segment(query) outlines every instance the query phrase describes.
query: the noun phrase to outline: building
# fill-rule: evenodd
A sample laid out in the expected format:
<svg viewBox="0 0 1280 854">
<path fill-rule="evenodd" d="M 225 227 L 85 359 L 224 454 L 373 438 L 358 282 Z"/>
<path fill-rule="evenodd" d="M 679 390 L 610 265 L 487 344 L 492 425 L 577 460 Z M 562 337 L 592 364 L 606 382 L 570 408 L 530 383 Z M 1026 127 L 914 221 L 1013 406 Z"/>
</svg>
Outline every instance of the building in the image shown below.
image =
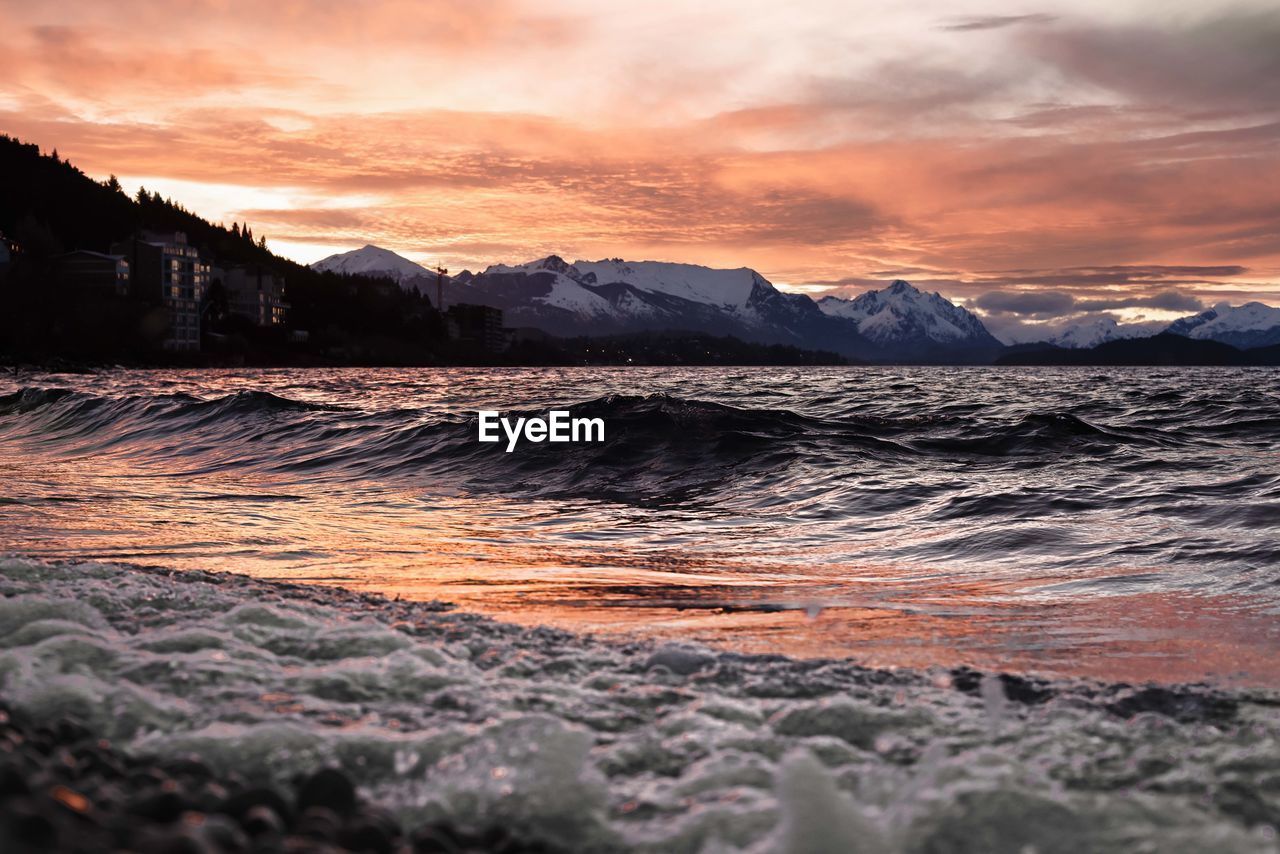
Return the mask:
<svg viewBox="0 0 1280 854">
<path fill-rule="evenodd" d="M 210 275 L 210 266 L 202 260 L 197 249 L 187 243 L 185 234 L 180 232 L 162 235 L 147 232 L 142 236 L 112 247 L 112 252 L 123 255 L 129 262 L 133 295 L 143 299 L 159 301 L 168 312 L 169 328 L 163 347 L 170 350 L 187 351 L 200 349 L 201 314 Z"/>
<path fill-rule="evenodd" d="M 0 281 L 6 277 L 13 262 L 19 251 L 19 247 L 17 243 L 0 232 Z"/>
<path fill-rule="evenodd" d="M 230 314 L 241 316 L 262 327 L 280 326 L 284 324 L 288 303 L 284 301 L 285 291 L 283 280 L 259 265 L 214 269 L 213 278 L 221 283 L 227 300 L 227 309 Z"/>
<path fill-rule="evenodd" d="M 516 327 L 512 328 L 504 328 L 503 332 L 506 348 L 523 344 L 548 344 L 555 341 L 555 337 L 543 330 L 532 327 Z"/>
<path fill-rule="evenodd" d="M 506 340 L 503 327 L 503 312 L 499 309 L 487 306 L 462 303 L 450 305 L 444 316 L 448 335 L 451 339 L 474 344 L 488 351 L 497 352 L 505 348 Z"/>
<path fill-rule="evenodd" d="M 108 254 L 86 250 L 77 250 L 58 256 L 55 260 L 55 276 L 60 285 L 104 295 L 127 297 L 130 293 L 131 277 L 130 265 L 124 255 Z"/>
</svg>

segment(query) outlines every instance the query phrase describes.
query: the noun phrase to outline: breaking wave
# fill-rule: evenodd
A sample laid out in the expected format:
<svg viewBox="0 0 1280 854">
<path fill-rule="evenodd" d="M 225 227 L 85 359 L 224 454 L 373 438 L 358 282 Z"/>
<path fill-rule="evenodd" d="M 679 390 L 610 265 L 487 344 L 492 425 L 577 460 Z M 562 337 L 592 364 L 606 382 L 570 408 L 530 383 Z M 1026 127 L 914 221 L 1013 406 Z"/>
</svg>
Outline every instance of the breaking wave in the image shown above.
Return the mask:
<svg viewBox="0 0 1280 854">
<path fill-rule="evenodd" d="M 497 485 L 547 496 L 582 495 L 627 501 L 674 500 L 733 486 L 734 478 L 808 465 L 807 476 L 820 476 L 882 463 L 918 467 L 932 463 L 1015 458 L 1020 466 L 1060 460 L 1063 455 L 1115 455 L 1128 448 L 1189 446 L 1190 440 L 1164 428 L 1097 425 L 1068 412 L 1035 412 L 996 422 L 967 415 L 923 414 L 900 418 L 865 415 L 817 417 L 782 408 L 751 408 L 660 393 L 645 395 L 609 394 L 566 406 L 573 417 L 601 418 L 606 424 L 605 442 L 566 447 L 523 443 L 516 454 L 476 441 L 476 417 L 408 409 L 363 413 L 340 406 L 296 400 L 263 391 L 241 391 L 207 400 L 184 394 L 111 397 L 59 388 L 25 388 L 0 397 L 0 436 L 38 442 L 44 451 L 68 454 L 106 453 L 183 469 L 288 473 L 311 477 L 445 480 L 474 488 Z M 1272 421 L 1255 418 L 1258 429 L 1266 433 Z M 524 410 L 511 415 L 535 416 L 546 411 Z"/>
<path fill-rule="evenodd" d="M 97 375 L 0 378 L 0 472 L 6 476 L 0 549 L 49 558 L 149 560 L 182 568 L 218 566 L 258 575 L 341 578 L 391 589 L 402 579 L 450 579 L 449 598 L 506 613 L 525 607 L 638 609 L 669 605 L 756 614 L 845 608 L 852 622 L 824 639 L 853 655 L 867 649 L 857 609 L 889 603 L 903 614 L 949 614 L 928 626 L 933 648 L 1078 672 L 1119 650 L 1147 670 L 1146 656 L 1188 662 L 1183 672 L 1274 679 L 1274 609 L 1280 606 L 1280 466 L 1280 392 L 1273 369 L 1020 370 L 923 368 L 673 369 L 107 371 Z M 480 443 L 476 412 L 496 409 L 513 418 L 561 409 L 606 423 L 601 443 Z M 812 639 L 822 630 L 805 626 L 761 638 Z M 1127 607 L 1151 617 L 1136 628 L 1113 617 Z"/>
</svg>

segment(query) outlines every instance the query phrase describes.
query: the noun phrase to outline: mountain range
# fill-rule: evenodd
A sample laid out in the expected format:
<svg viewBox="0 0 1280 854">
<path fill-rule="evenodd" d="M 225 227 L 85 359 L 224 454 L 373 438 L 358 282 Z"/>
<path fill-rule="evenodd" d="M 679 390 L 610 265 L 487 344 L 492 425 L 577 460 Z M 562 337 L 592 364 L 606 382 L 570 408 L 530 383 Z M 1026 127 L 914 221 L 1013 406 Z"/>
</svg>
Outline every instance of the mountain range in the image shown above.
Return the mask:
<svg viewBox="0 0 1280 854">
<path fill-rule="evenodd" d="M 1242 349 L 1265 347 L 1280 344 L 1280 309 L 1257 302 L 1250 302 L 1235 307 L 1222 303 L 1199 314 L 1175 321 L 1167 328 L 1167 332 L 1201 340 L 1213 340 Z"/>
<path fill-rule="evenodd" d="M 1280 344 L 1243 350 L 1227 344 L 1209 339 L 1195 339 L 1169 332 L 1162 332 L 1150 337 L 1115 339 L 1087 349 L 1070 349 L 1054 347 L 1013 349 L 996 360 L 997 365 L 1026 366 L 1097 366 L 1146 365 L 1175 366 L 1280 366 Z"/>
<path fill-rule="evenodd" d="M 1198 314 L 1179 319 L 1171 323 L 1151 322 L 1120 324 L 1110 317 L 1092 318 L 1066 326 L 1045 343 L 1066 349 L 1087 349 L 1114 341 L 1150 337 L 1163 333 L 1167 333 L 1197 340 L 1215 341 L 1243 350 L 1280 344 L 1280 309 L 1256 301 L 1237 306 L 1221 303 Z"/>
<path fill-rule="evenodd" d="M 1151 338 L 1162 333 L 1244 349 L 1280 345 L 1280 309 L 1254 302 L 1234 307 L 1224 303 L 1171 324 L 1120 324 L 1110 317 L 1093 318 L 1064 328 L 1048 340 L 1011 349 L 992 335 L 975 314 L 936 293 L 925 292 L 900 279 L 851 299 L 828 295 L 815 300 L 806 295 L 780 291 L 752 268 L 716 269 L 689 264 L 613 259 L 568 262 L 557 255 L 521 264 L 494 264 L 477 274 L 467 271 L 445 279 L 445 304 L 478 303 L 502 309 L 507 326 L 534 328 L 555 336 L 597 336 L 661 330 L 678 330 L 741 338 L 747 341 L 827 350 L 861 361 L 988 363 L 1010 353 L 1040 350 L 1085 350 L 1120 341 Z M 435 296 L 435 274 L 389 250 L 370 245 L 313 263 L 315 270 L 389 278 L 409 289 Z"/>
<path fill-rule="evenodd" d="M 950 302 L 937 293 L 922 292 L 904 280 L 895 280 L 884 289 L 870 291 L 852 299 L 830 296 L 820 298 L 816 303 L 824 314 L 849 322 L 876 347 L 878 356 L 893 359 L 943 359 L 958 353 L 976 356 L 993 354 L 1002 349 L 1002 344 L 990 334 L 974 314 Z"/>
<path fill-rule="evenodd" d="M 570 262 L 553 255 L 521 265 L 491 265 L 478 274 L 467 271 L 446 279 L 445 304 L 481 304 L 503 309 L 506 326 L 535 328 L 556 336 L 597 336 L 661 330 L 678 330 L 737 337 L 747 341 L 828 350 L 853 359 L 911 361 L 988 362 L 1003 349 L 975 316 L 934 293 L 924 293 L 903 280 L 850 301 L 830 296 L 818 302 L 806 295 L 782 292 L 752 268 L 716 269 L 690 264 L 614 259 Z M 409 261 L 375 246 L 325 258 L 312 266 L 319 270 L 384 275 L 408 287 L 418 287 Z"/>
<path fill-rule="evenodd" d="M 1168 325 L 1163 323 L 1144 323 L 1120 324 L 1113 317 L 1103 316 L 1072 323 L 1061 329 L 1058 333 L 1047 339 L 1046 343 L 1063 349 L 1088 349 L 1113 341 L 1147 337 L 1160 333 Z"/>
</svg>

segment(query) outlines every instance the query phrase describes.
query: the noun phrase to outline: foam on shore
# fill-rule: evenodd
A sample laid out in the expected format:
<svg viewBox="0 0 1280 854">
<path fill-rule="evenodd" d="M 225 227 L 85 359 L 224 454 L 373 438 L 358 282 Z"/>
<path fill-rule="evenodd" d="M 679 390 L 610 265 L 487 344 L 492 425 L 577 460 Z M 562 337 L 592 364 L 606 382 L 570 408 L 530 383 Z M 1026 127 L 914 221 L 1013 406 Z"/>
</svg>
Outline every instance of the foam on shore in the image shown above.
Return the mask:
<svg viewBox="0 0 1280 854">
<path fill-rule="evenodd" d="M 133 754 L 166 757 L 194 754 L 216 769 L 268 782 L 327 765 L 339 766 L 408 826 L 444 818 L 463 826 L 499 820 L 528 838 L 569 850 L 695 852 L 947 851 L 1274 851 L 1280 816 L 1280 697 L 1262 692 L 1104 685 L 951 672 L 875 671 L 846 662 L 747 656 L 698 648 L 608 643 L 558 631 L 515 627 L 440 606 L 234 576 L 6 558 L 0 566 L 0 698 L 35 719 L 73 716 Z"/>
</svg>

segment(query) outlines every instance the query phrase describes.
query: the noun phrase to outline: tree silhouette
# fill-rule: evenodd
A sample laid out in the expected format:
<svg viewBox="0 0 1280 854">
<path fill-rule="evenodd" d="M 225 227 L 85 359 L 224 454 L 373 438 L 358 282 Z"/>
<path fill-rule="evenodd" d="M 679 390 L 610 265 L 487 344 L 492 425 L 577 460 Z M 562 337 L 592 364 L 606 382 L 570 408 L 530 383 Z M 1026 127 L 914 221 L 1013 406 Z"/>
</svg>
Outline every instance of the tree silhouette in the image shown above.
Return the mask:
<svg viewBox="0 0 1280 854">
<path fill-rule="evenodd" d="M 289 328 L 311 333 L 304 347 L 286 344 L 286 329 L 248 331 L 249 355 L 268 361 L 290 359 L 314 363 L 369 364 L 421 364 L 439 361 L 443 331 L 428 301 L 384 279 L 318 272 L 270 252 L 264 235 L 256 239 L 247 223 L 218 226 L 141 185 L 130 198 L 113 179 L 94 180 L 71 164 L 41 152 L 38 147 L 0 133 L 0 232 L 24 245 L 0 292 L 0 354 L 27 358 L 68 357 L 91 359 L 123 358 L 151 362 L 168 358 L 145 332 L 164 311 L 157 298 L 140 294 L 124 300 L 100 299 L 56 285 L 52 258 L 74 248 L 108 253 L 115 244 L 146 231 L 171 234 L 181 231 L 206 262 L 222 268 L 245 266 L 282 280 L 287 287 Z"/>
</svg>

